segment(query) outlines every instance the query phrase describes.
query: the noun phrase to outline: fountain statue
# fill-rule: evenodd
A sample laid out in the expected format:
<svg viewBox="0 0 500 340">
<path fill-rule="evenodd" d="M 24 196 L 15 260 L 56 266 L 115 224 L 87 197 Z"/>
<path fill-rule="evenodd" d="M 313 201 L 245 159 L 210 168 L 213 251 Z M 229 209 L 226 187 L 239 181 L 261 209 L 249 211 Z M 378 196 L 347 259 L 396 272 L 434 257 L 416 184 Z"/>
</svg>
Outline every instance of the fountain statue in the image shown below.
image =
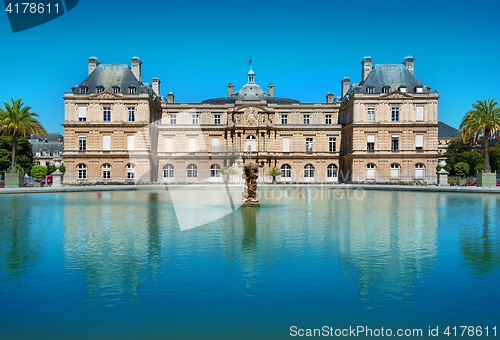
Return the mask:
<svg viewBox="0 0 500 340">
<path fill-rule="evenodd" d="M 245 188 L 242 197 L 242 201 L 239 207 L 259 207 L 260 205 L 256 195 L 257 184 L 258 174 L 258 169 L 264 166 L 259 164 L 251 164 L 251 154 L 252 150 L 249 144 L 247 151 L 247 158 L 248 164 L 243 164 L 243 168 L 245 177 Z"/>
</svg>

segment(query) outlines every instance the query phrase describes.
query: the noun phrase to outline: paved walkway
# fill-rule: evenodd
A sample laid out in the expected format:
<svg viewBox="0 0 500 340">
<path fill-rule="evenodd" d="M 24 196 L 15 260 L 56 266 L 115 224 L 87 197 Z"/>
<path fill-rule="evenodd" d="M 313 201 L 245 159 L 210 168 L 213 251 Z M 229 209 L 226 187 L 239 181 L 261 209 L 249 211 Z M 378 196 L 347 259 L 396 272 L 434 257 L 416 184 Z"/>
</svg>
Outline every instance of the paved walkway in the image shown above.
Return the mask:
<svg viewBox="0 0 500 340">
<path fill-rule="evenodd" d="M 480 193 L 487 193 L 500 194 L 500 187 L 484 188 L 480 187 L 436 186 L 420 186 L 398 185 L 373 185 L 351 184 L 271 184 L 259 183 L 259 188 L 264 189 L 282 189 L 305 188 L 328 189 L 352 189 L 375 190 L 412 191 L 443 192 Z M 0 194 L 15 194 L 38 193 L 80 192 L 111 191 L 136 190 L 145 190 L 152 191 L 156 190 L 163 191 L 169 189 L 190 189 L 207 190 L 223 184 L 166 185 L 159 184 L 157 185 L 113 185 L 81 186 L 47 187 L 11 188 L 0 188 Z M 243 187 L 243 184 L 230 184 L 230 187 Z"/>
</svg>

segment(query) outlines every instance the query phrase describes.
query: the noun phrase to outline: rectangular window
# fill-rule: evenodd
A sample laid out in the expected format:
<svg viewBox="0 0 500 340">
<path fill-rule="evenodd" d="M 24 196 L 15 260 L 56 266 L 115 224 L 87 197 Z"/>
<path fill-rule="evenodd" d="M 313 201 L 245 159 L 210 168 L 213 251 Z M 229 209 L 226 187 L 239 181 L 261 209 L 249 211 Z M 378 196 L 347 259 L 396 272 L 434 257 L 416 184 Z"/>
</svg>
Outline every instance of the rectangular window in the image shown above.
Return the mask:
<svg viewBox="0 0 500 340">
<path fill-rule="evenodd" d="M 111 142 L 111 136 L 109 135 L 104 135 L 103 138 L 103 149 L 104 151 L 108 151 L 110 150 Z"/>
<path fill-rule="evenodd" d="M 220 125 L 221 123 L 221 115 L 216 114 L 215 116 L 214 114 L 214 124 L 216 125 Z"/>
<path fill-rule="evenodd" d="M 366 88 L 366 93 L 374 93 L 374 88 L 373 87 L 370 87 Z"/>
<path fill-rule="evenodd" d="M 97 87 L 96 89 L 96 93 L 102 93 L 103 92 L 103 88 L 101 87 Z"/>
<path fill-rule="evenodd" d="M 423 150 L 423 134 L 417 134 L 416 137 L 416 150 Z"/>
<path fill-rule="evenodd" d="M 135 150 L 135 136 L 127 136 L 127 149 L 128 151 L 132 151 Z"/>
<path fill-rule="evenodd" d="M 188 143 L 188 152 L 196 152 L 196 138 L 189 138 Z"/>
<path fill-rule="evenodd" d="M 399 149 L 399 136 L 397 135 L 392 135 L 391 140 L 391 150 L 394 151 L 400 150 Z"/>
<path fill-rule="evenodd" d="M 399 121 L 399 107 L 392 107 L 392 113 L 391 120 L 394 121 Z"/>
<path fill-rule="evenodd" d="M 303 124 L 307 124 L 306 125 L 310 124 L 310 115 L 308 114 L 304 114 L 303 117 Z"/>
<path fill-rule="evenodd" d="M 136 89 L 137 91 L 136 87 L 129 87 L 128 89 L 130 94 L 132 94 L 136 93 Z"/>
<path fill-rule="evenodd" d="M 110 170 L 109 166 L 104 166 L 102 170 L 103 175 L 103 179 L 109 179 L 111 178 L 110 174 Z"/>
<path fill-rule="evenodd" d="M 79 147 L 79 151 L 85 151 L 86 149 L 86 136 L 79 136 L 78 143 Z"/>
<path fill-rule="evenodd" d="M 373 151 L 374 149 L 375 140 L 375 136 L 373 135 L 367 135 L 367 150 L 369 151 Z"/>
<path fill-rule="evenodd" d="M 306 152 L 310 152 L 313 151 L 313 138 L 306 138 Z"/>
<path fill-rule="evenodd" d="M 173 138 L 166 138 L 165 141 L 165 152 L 173 152 Z"/>
<path fill-rule="evenodd" d="M 367 110 L 367 121 L 375 121 L 375 107 L 368 107 Z"/>
<path fill-rule="evenodd" d="M 330 137 L 329 140 L 329 152 L 336 152 L 336 137 Z"/>
<path fill-rule="evenodd" d="M 290 138 L 283 138 L 283 150 L 281 151 L 286 152 L 290 152 Z"/>
<path fill-rule="evenodd" d="M 118 87 L 113 87 L 112 89 L 112 93 L 116 93 L 115 94 L 120 92 L 120 88 Z"/>
<path fill-rule="evenodd" d="M 331 125 L 332 123 L 332 115 L 325 115 L 325 124 L 327 125 Z"/>
<path fill-rule="evenodd" d="M 111 119 L 110 120 L 111 112 L 111 108 L 109 107 L 103 107 L 103 121 L 108 121 L 108 123 Z"/>
<path fill-rule="evenodd" d="M 81 87 L 80 89 L 80 93 L 87 93 L 87 88 L 85 87 Z"/>
<path fill-rule="evenodd" d="M 175 125 L 176 123 L 176 115 L 171 114 L 170 117 L 170 123 L 171 125 Z"/>
<path fill-rule="evenodd" d="M 219 152 L 219 138 L 212 138 L 212 152 Z"/>
<path fill-rule="evenodd" d="M 199 123 L 199 115 L 195 114 L 197 115 L 192 115 L 192 124 L 194 125 L 198 125 Z"/>
<path fill-rule="evenodd" d="M 128 121 L 130 122 L 134 122 L 135 120 L 135 107 L 128 107 Z"/>
<path fill-rule="evenodd" d="M 416 109 L 416 120 L 419 121 L 423 121 L 424 119 L 424 107 L 422 106 L 417 106 Z"/>
<path fill-rule="evenodd" d="M 285 125 L 288 124 L 288 115 L 284 114 L 286 115 L 281 115 L 281 124 Z"/>
<path fill-rule="evenodd" d="M 86 107 L 78 107 L 78 113 L 79 119 L 77 120 L 82 121 L 86 121 Z"/>
<path fill-rule="evenodd" d="M 390 88 L 388 87 L 383 87 L 382 89 L 382 93 L 390 93 Z"/>
</svg>

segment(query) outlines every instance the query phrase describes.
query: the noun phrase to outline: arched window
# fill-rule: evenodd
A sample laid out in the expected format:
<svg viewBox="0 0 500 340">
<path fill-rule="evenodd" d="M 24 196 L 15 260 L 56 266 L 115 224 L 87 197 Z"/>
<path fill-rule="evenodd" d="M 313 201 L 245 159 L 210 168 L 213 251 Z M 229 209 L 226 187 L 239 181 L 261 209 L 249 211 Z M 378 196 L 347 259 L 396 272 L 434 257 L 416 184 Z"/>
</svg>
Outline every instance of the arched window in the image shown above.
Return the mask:
<svg viewBox="0 0 500 340">
<path fill-rule="evenodd" d="M 174 176 L 174 168 L 172 164 L 166 164 L 163 168 L 163 177 L 166 178 L 173 178 Z"/>
<path fill-rule="evenodd" d="M 309 179 L 314 179 L 315 171 L 315 169 L 313 165 L 311 164 L 307 164 L 304 168 L 304 177 L 306 180 Z"/>
<path fill-rule="evenodd" d="M 189 164 L 187 168 L 187 178 L 190 179 L 196 179 L 197 177 L 197 170 L 198 170 L 196 165 L 192 164 Z"/>
<path fill-rule="evenodd" d="M 133 164 L 129 164 L 126 166 L 127 170 L 127 179 L 133 179 L 135 178 L 135 174 L 136 166 Z"/>
<path fill-rule="evenodd" d="M 253 152 L 257 151 L 257 140 L 255 136 L 251 135 L 250 135 L 246 137 L 245 146 L 245 152 L 248 151 L 249 147 L 251 147 L 251 151 Z"/>
<path fill-rule="evenodd" d="M 287 164 L 283 164 L 281 167 L 281 180 L 291 180 L 291 166 Z"/>
<path fill-rule="evenodd" d="M 392 164 L 391 165 L 391 179 L 399 179 L 399 171 L 400 167 L 399 164 L 394 163 Z"/>
<path fill-rule="evenodd" d="M 216 178 L 220 177 L 220 169 L 221 169 L 219 165 L 217 164 L 212 164 L 210 168 L 210 177 L 212 178 Z"/>
<path fill-rule="evenodd" d="M 85 179 L 87 178 L 86 173 L 87 168 L 85 164 L 80 164 L 77 166 L 78 172 L 78 179 Z"/>
<path fill-rule="evenodd" d="M 366 165 L 367 173 L 367 179 L 375 179 L 375 168 L 376 168 L 374 164 L 370 163 Z"/>
<path fill-rule="evenodd" d="M 111 170 L 111 165 L 109 164 L 103 164 L 102 167 L 102 178 L 105 179 L 109 179 L 112 177 L 110 176 Z"/>
<path fill-rule="evenodd" d="M 338 179 L 338 169 L 337 165 L 333 164 L 329 164 L 327 168 L 327 180 L 330 181 L 337 181 Z"/>
<path fill-rule="evenodd" d="M 417 163 L 415 166 L 415 179 L 422 179 L 424 178 L 425 166 L 421 163 Z"/>
</svg>

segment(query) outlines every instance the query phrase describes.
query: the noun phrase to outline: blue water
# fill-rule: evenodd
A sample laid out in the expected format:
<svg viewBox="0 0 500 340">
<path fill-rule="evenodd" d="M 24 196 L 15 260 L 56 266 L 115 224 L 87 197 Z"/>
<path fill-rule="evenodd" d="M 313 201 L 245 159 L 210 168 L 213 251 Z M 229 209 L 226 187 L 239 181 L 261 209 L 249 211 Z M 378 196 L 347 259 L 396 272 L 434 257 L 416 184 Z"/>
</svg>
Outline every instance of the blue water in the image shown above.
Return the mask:
<svg viewBox="0 0 500 340">
<path fill-rule="evenodd" d="M 426 339 L 429 328 L 439 327 L 439 338 L 451 338 L 443 334 L 446 327 L 461 326 L 488 327 L 491 339 L 493 326 L 500 337 L 500 195 L 451 193 L 292 189 L 288 190 L 260 190 L 261 208 L 240 209 L 220 219 L 190 230 L 180 231 L 168 191 L 134 191 L 15 195 L 0 195 L 0 339 L 292 339 L 290 328 L 311 329 L 327 326 L 339 329 L 361 326 L 377 329 L 422 329 Z M 205 214 L 214 202 L 208 202 L 192 213 Z"/>
</svg>

